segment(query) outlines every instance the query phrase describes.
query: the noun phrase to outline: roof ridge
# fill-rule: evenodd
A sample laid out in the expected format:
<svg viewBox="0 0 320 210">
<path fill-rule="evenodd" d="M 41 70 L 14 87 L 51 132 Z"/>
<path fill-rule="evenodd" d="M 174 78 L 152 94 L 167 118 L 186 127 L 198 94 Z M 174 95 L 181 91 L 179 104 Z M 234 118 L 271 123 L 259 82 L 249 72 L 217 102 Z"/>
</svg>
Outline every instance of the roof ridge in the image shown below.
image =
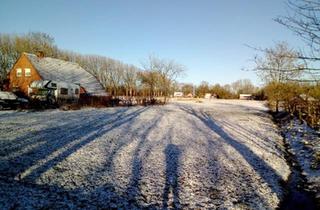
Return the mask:
<svg viewBox="0 0 320 210">
<path fill-rule="evenodd" d="M 58 60 L 63 62 L 70 63 L 76 65 L 77 65 L 82 68 L 77 62 L 70 61 L 61 59 L 59 58 L 49 57 L 45 56 L 45 57 L 41 59 L 51 59 Z M 33 56 L 38 58 L 38 56 L 36 54 L 25 52 L 22 53 L 30 56 Z"/>
</svg>

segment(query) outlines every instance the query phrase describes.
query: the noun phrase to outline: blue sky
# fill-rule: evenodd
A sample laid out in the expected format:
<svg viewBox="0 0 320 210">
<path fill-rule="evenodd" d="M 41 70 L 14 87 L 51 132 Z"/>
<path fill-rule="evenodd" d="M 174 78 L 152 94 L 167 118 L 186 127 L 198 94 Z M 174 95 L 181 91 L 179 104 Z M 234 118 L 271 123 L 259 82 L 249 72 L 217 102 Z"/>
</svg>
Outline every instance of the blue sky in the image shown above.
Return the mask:
<svg viewBox="0 0 320 210">
<path fill-rule="evenodd" d="M 14 0 L 0 0 L 0 33 L 26 33 L 32 31 L 38 31 L 45 32 L 53 36 L 59 48 L 66 49 L 85 54 L 95 54 L 108 56 L 140 67 L 142 62 L 150 54 L 155 54 L 160 57 L 173 59 L 187 67 L 187 75 L 179 81 L 198 84 L 203 80 L 213 83 L 227 84 L 239 79 L 250 78 L 256 85 L 261 83 L 253 72 L 242 71 L 241 69 L 250 66 L 250 59 L 257 53 L 244 45 L 247 44 L 259 47 L 270 47 L 279 41 L 287 41 L 291 46 L 301 47 L 302 43 L 294 34 L 273 20 L 277 16 L 287 14 L 287 8 L 284 1 L 280 0 L 163 0 L 116 0 L 112 1 L 84 0 L 37 0 L 20 1 Z"/>
</svg>

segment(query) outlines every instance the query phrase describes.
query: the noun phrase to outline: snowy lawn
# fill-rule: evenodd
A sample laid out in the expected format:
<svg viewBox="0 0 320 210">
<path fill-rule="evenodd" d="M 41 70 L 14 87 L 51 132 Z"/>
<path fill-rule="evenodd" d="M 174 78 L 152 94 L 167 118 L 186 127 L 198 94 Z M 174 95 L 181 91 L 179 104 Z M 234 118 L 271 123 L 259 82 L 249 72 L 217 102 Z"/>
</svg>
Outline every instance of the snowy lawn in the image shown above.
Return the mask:
<svg viewBox="0 0 320 210">
<path fill-rule="evenodd" d="M 204 209 L 208 208 L 235 209 L 275 209 L 284 195 L 280 182 L 288 178 L 290 170 L 284 158 L 282 139 L 268 114 L 263 102 L 247 101 L 215 100 L 202 103 L 188 102 L 177 102 L 164 106 L 96 109 L 87 109 L 66 112 L 57 110 L 38 112 L 24 112 L 4 111 L 0 112 L 0 209 L 48 208 L 53 209 L 68 208 L 72 209 L 79 208 L 93 209 L 100 208 L 188 208 Z"/>
</svg>

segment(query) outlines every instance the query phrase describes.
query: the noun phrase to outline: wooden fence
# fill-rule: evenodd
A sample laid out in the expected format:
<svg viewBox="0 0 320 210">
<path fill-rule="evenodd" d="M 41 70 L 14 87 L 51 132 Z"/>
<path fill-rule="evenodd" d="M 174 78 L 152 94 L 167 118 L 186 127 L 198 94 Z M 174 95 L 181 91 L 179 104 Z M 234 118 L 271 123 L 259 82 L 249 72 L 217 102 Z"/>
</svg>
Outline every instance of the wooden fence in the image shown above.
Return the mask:
<svg viewBox="0 0 320 210">
<path fill-rule="evenodd" d="M 320 100 L 313 99 L 304 99 L 300 97 L 297 97 L 289 101 L 283 101 L 282 106 L 284 110 L 292 115 L 293 115 L 297 116 L 300 120 L 304 120 L 311 126 L 315 128 L 320 128 Z"/>
</svg>

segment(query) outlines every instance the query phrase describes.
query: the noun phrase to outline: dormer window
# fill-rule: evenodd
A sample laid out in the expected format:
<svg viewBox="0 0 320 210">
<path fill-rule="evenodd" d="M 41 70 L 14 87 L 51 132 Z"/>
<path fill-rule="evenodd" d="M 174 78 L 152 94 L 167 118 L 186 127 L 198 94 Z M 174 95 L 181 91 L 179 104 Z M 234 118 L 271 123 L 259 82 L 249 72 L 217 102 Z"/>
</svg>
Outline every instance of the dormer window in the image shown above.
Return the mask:
<svg viewBox="0 0 320 210">
<path fill-rule="evenodd" d="M 21 68 L 17 68 L 16 71 L 16 75 L 17 77 L 21 77 L 22 75 L 22 69 Z"/>
<path fill-rule="evenodd" d="M 31 75 L 31 69 L 29 68 L 25 68 L 25 75 L 26 77 L 30 77 Z"/>
</svg>

